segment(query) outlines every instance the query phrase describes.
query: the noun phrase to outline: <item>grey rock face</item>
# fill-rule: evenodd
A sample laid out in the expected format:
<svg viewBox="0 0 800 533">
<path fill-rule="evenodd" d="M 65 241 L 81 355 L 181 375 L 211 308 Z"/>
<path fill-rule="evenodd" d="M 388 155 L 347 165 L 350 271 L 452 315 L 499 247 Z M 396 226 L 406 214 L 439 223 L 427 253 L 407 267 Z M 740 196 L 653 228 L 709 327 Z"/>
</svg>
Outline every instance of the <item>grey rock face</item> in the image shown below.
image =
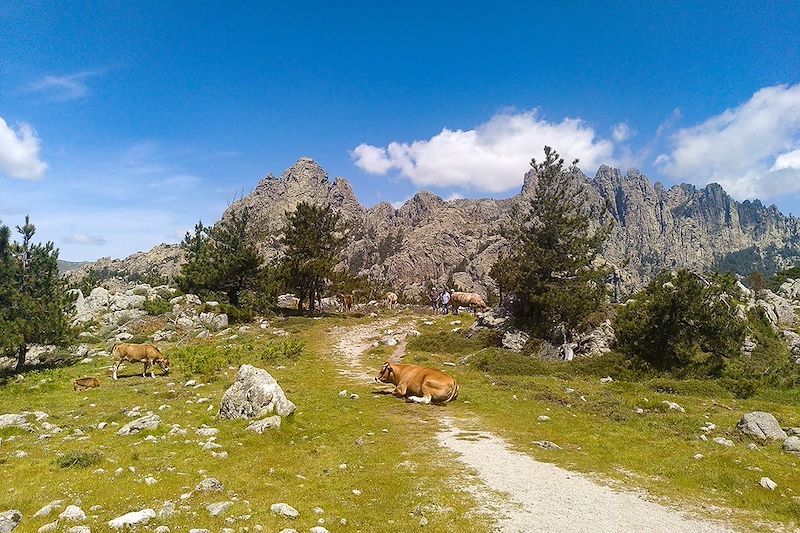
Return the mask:
<svg viewBox="0 0 800 533">
<path fill-rule="evenodd" d="M 21 513 L 17 510 L 8 510 L 0 514 L 0 533 L 9 533 L 15 529 L 19 525 L 23 518 Z"/>
<path fill-rule="evenodd" d="M 140 525 L 145 525 L 152 519 L 156 517 L 156 512 L 152 509 L 148 508 L 139 511 L 131 512 L 125 514 L 119 517 L 113 519 L 108 522 L 109 527 L 113 529 L 134 528 Z"/>
<path fill-rule="evenodd" d="M 518 352 L 521 352 L 524 346 L 530 338 L 529 334 L 520 330 L 512 329 L 505 332 L 502 338 L 502 347 Z"/>
<path fill-rule="evenodd" d="M 430 192 L 420 192 L 398 209 L 385 202 L 368 209 L 361 206 L 345 178 L 329 179 L 325 171 L 310 158 L 301 158 L 278 178 L 270 174 L 260 181 L 252 193 L 231 205 L 222 218 L 249 207 L 253 215 L 253 235 L 260 235 L 258 246 L 267 260 L 280 254 L 278 240 L 285 213 L 303 201 L 334 207 L 352 227 L 350 243 L 342 255 L 355 272 L 384 282 L 408 297 L 422 297 L 426 279 L 441 287 L 450 273 L 462 289 L 486 296 L 497 289 L 489 274 L 490 268 L 507 245 L 498 229 L 510 220 L 514 206 L 525 208 L 534 198 L 536 175 L 526 173 L 520 194 L 505 200 L 482 199 L 446 201 Z M 762 250 L 772 245 L 800 256 L 795 243 L 800 235 L 800 221 L 755 201 L 736 202 L 716 183 L 700 189 L 684 184 L 667 189 L 660 183 L 653 183 L 636 169 L 625 173 L 603 165 L 592 180 L 579 172 L 573 175 L 573 187 L 586 193 L 589 204 L 601 208 L 607 204 L 615 225 L 600 254 L 617 269 L 616 287 L 618 299 L 639 289 L 664 269 L 708 269 L 717 258 L 755 246 Z M 161 245 L 144 254 L 136 254 L 122 261 L 104 259 L 68 273 L 79 278 L 91 268 L 106 268 L 144 275 L 175 276 L 184 257 L 179 247 Z M 800 288 L 786 287 L 785 293 L 800 292 Z"/>
<path fill-rule="evenodd" d="M 276 415 L 269 417 L 257 421 L 249 425 L 246 429 L 252 431 L 256 433 L 261 434 L 270 429 L 276 428 L 280 427 L 281 421 L 281 417 Z"/>
<path fill-rule="evenodd" d="M 151 413 L 134 420 L 125 425 L 117 431 L 117 435 L 123 436 L 136 434 L 142 431 L 156 429 L 160 424 L 161 420 L 159 416 Z"/>
<path fill-rule="evenodd" d="M 776 419 L 772 414 L 765 412 L 752 412 L 744 415 L 737 424 L 737 428 L 743 433 L 752 437 L 764 440 L 768 439 L 779 440 L 785 440 L 787 436 Z"/>
<path fill-rule="evenodd" d="M 207 505 L 206 508 L 210 516 L 215 517 L 219 516 L 225 512 L 234 505 L 234 501 L 225 501 L 221 502 L 218 502 Z"/>
<path fill-rule="evenodd" d="M 790 436 L 784 440 L 783 446 L 783 450 L 796 455 L 800 455 L 800 437 L 796 436 Z"/>
<path fill-rule="evenodd" d="M 271 505 L 271 513 L 281 516 L 294 519 L 299 516 L 299 512 L 291 506 L 285 503 L 276 503 Z"/>
<path fill-rule="evenodd" d="M 245 419 L 260 418 L 274 412 L 281 416 L 287 416 L 294 412 L 296 406 L 287 399 L 283 391 L 276 381 L 267 371 L 248 365 L 242 365 L 238 372 L 236 381 L 224 394 L 220 406 L 219 417 L 229 419 Z"/>
<path fill-rule="evenodd" d="M 19 414 L 4 414 L 0 416 L 0 429 L 14 427 L 27 430 L 32 432 L 32 427 L 27 421 L 26 416 Z"/>
</svg>

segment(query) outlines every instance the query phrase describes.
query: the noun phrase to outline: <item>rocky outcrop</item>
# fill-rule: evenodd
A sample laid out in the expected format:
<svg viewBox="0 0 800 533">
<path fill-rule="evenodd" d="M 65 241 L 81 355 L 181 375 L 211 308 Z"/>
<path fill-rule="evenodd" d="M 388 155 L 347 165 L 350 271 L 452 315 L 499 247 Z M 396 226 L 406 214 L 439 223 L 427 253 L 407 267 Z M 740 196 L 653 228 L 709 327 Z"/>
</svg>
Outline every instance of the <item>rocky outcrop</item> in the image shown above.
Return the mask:
<svg viewBox="0 0 800 533">
<path fill-rule="evenodd" d="M 765 412 L 751 412 L 744 415 L 737 424 L 737 428 L 744 434 L 763 440 L 769 439 L 778 440 L 785 440 L 787 436 L 776 419 L 771 413 Z"/>
<path fill-rule="evenodd" d="M 296 407 L 292 402 L 288 400 L 277 381 L 265 370 L 248 365 L 241 365 L 235 382 L 224 394 L 220 405 L 219 416 L 226 419 L 248 419 L 261 418 L 274 413 L 280 416 L 287 416 L 293 413 Z"/>
<path fill-rule="evenodd" d="M 350 224 L 350 242 L 343 254 L 341 267 L 387 285 L 409 298 L 421 298 L 428 282 L 441 286 L 451 274 L 457 287 L 486 297 L 497 289 L 488 272 L 507 244 L 500 235 L 500 227 L 511 219 L 515 207 L 525 208 L 534 198 L 536 174 L 526 173 L 521 193 L 511 198 L 446 201 L 430 192 L 420 192 L 398 209 L 384 202 L 370 208 L 361 207 L 348 181 L 338 176 L 332 181 L 314 160 L 302 157 L 279 178 L 269 174 L 260 181 L 253 192 L 231 205 L 222 218 L 247 207 L 252 212 L 251 232 L 266 259 L 280 255 L 279 238 L 286 216 L 301 200 L 335 207 Z M 757 201 L 736 202 L 716 183 L 699 189 L 686 183 L 668 188 L 632 169 L 626 173 L 603 165 L 592 180 L 578 171 L 573 174 L 573 189 L 584 191 L 590 205 L 609 208 L 605 215 L 614 219 L 613 229 L 600 254 L 616 270 L 613 280 L 618 300 L 639 289 L 662 270 L 684 268 L 703 270 L 729 255 L 751 249 L 764 254 L 782 250 L 779 259 L 785 262 L 800 258 L 800 220 L 780 213 L 774 206 L 766 207 Z M 175 276 L 183 256 L 177 246 L 160 245 L 146 254 L 136 254 L 120 262 L 104 259 L 70 272 L 75 278 L 92 268 L 142 277 L 150 275 Z"/>
</svg>

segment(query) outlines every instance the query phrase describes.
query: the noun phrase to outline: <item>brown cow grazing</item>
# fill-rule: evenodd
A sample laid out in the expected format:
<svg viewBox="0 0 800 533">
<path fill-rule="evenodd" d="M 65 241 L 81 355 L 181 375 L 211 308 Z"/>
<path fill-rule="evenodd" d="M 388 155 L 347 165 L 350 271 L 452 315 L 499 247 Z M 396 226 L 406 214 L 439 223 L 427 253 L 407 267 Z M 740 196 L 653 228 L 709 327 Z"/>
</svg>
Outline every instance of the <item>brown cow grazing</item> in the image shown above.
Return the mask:
<svg viewBox="0 0 800 533">
<path fill-rule="evenodd" d="M 464 292 L 452 292 L 450 300 L 450 304 L 454 312 L 454 314 L 458 312 L 458 308 L 462 306 L 466 307 L 468 306 L 476 314 L 477 309 L 488 310 L 488 306 L 480 295 L 476 293 Z"/>
<path fill-rule="evenodd" d="M 392 292 L 387 292 L 385 297 L 386 305 L 388 309 L 393 309 L 391 308 L 396 307 L 398 301 L 398 297 L 396 293 Z"/>
<path fill-rule="evenodd" d="M 165 374 L 169 372 L 169 360 L 155 346 L 148 344 L 119 343 L 113 347 L 112 354 L 114 356 L 113 375 L 113 379 L 118 380 L 117 373 L 119 367 L 123 361 L 140 362 L 144 363 L 143 377 L 146 377 L 147 370 L 150 369 L 151 378 L 155 378 L 154 369 L 154 365 L 159 365 L 163 370 Z"/>
<path fill-rule="evenodd" d="M 456 399 L 458 394 L 459 388 L 455 379 L 447 374 L 436 369 L 407 364 L 398 364 L 387 361 L 382 367 L 380 374 L 375 378 L 376 382 L 391 383 L 396 386 L 392 394 L 398 397 L 405 397 L 409 401 L 417 403 L 430 404 L 430 403 L 443 404 Z"/>
<path fill-rule="evenodd" d="M 97 388 L 101 386 L 99 380 L 93 377 L 85 377 L 74 380 L 73 390 L 75 391 L 88 389 L 93 388 Z"/>
<path fill-rule="evenodd" d="M 354 297 L 352 293 L 341 293 L 337 295 L 337 296 L 340 303 L 342 307 L 343 311 L 350 312 L 352 308 L 354 300 Z"/>
</svg>

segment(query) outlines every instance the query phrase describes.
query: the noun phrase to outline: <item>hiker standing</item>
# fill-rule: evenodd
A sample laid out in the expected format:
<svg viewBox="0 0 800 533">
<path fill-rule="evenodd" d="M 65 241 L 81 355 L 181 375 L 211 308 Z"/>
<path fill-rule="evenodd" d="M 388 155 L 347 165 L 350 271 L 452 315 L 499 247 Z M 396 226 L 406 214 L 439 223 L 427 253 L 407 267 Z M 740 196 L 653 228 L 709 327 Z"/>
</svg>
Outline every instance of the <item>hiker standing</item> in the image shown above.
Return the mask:
<svg viewBox="0 0 800 533">
<path fill-rule="evenodd" d="M 449 311 L 450 294 L 448 289 L 446 287 L 441 296 L 442 310 L 442 314 L 446 315 Z"/>
<path fill-rule="evenodd" d="M 430 293 L 430 301 L 433 312 L 436 314 L 438 313 L 439 297 L 438 292 L 435 287 L 432 287 Z"/>
</svg>

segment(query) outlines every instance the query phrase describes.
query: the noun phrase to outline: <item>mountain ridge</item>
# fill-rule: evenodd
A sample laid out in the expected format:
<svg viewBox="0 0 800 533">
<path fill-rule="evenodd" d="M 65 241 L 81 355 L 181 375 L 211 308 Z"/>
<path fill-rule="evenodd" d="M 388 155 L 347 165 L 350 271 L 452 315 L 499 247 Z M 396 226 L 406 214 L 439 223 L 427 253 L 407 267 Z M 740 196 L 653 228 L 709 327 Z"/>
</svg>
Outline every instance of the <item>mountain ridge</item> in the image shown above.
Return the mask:
<svg viewBox="0 0 800 533">
<path fill-rule="evenodd" d="M 350 224 L 352 238 L 343 254 L 342 266 L 402 292 L 409 297 L 421 296 L 427 283 L 443 284 L 451 274 L 460 288 L 486 294 L 497 288 L 488 274 L 492 264 L 508 244 L 500 235 L 500 225 L 509 221 L 514 206 L 524 208 L 526 202 L 533 201 L 536 177 L 531 170 L 526 173 L 519 193 L 507 199 L 469 199 L 445 200 L 431 192 L 421 190 L 397 209 L 384 201 L 368 208 L 361 205 L 346 177 L 331 178 L 312 158 L 303 157 L 277 177 L 268 173 L 249 194 L 230 205 L 221 218 L 248 207 L 254 216 L 251 231 L 266 259 L 279 256 L 278 241 L 285 217 L 301 200 L 335 207 Z M 584 190 L 589 206 L 606 207 L 615 224 L 599 255 L 615 268 L 619 294 L 626 294 L 638 289 L 664 269 L 681 268 L 707 270 L 724 257 L 754 247 L 758 250 L 779 249 L 785 251 L 782 261 L 787 264 L 800 258 L 800 219 L 780 212 L 775 205 L 765 207 L 759 200 L 737 202 L 716 182 L 699 188 L 686 183 L 667 187 L 634 169 L 624 172 L 603 164 L 592 179 L 578 171 L 572 174 L 575 187 Z M 180 265 L 180 249 L 162 244 L 145 254 L 135 254 L 124 260 L 101 260 L 106 268 L 138 274 L 174 276 Z M 76 271 L 85 272 L 92 266 L 87 264 Z"/>
</svg>

